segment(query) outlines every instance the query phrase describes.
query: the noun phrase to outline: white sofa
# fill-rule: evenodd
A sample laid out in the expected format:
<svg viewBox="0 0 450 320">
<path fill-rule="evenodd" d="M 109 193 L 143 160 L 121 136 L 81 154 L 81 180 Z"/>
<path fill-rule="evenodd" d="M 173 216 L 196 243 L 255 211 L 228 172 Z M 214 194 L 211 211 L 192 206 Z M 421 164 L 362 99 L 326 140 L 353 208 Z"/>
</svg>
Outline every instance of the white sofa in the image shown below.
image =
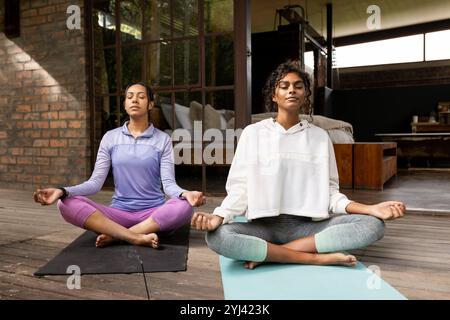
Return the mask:
<svg viewBox="0 0 450 320">
<path fill-rule="evenodd" d="M 161 107 L 163 114 L 171 129 L 165 131 L 171 135 L 174 129 L 182 128 L 191 131 L 193 130 L 193 122 L 202 120 L 202 105 L 196 101 L 192 101 L 189 108 L 176 103 L 174 108 L 169 104 L 162 104 Z M 353 128 L 351 124 L 347 122 L 318 115 L 311 116 L 302 114 L 298 118 L 308 120 L 313 124 L 327 131 L 333 143 L 354 143 L 353 132 Z M 218 110 L 206 104 L 204 114 L 205 118 L 204 129 L 215 128 L 225 132 L 225 129 L 234 129 L 234 111 L 224 109 Z M 268 113 L 252 114 L 252 124 L 268 118 L 277 116 L 277 112 L 266 112 Z M 172 113 L 175 109 L 175 127 L 172 127 Z"/>
</svg>

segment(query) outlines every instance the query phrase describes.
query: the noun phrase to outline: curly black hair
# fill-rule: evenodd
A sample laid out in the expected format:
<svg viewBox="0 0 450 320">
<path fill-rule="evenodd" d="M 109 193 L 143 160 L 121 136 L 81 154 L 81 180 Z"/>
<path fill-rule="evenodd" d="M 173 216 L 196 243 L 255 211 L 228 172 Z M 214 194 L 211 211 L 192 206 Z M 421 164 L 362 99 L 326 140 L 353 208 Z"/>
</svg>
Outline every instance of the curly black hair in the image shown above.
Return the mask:
<svg viewBox="0 0 450 320">
<path fill-rule="evenodd" d="M 277 85 L 280 80 L 289 73 L 294 73 L 298 75 L 303 81 L 305 86 L 306 94 L 305 101 L 301 107 L 300 112 L 304 114 L 312 115 L 313 110 L 310 99 L 311 93 L 311 81 L 309 75 L 301 68 L 298 60 L 287 60 L 287 61 L 279 65 L 270 75 L 267 80 L 263 89 L 263 94 L 265 105 L 266 110 L 269 112 L 277 111 L 278 109 L 277 104 L 272 100 Z"/>
</svg>

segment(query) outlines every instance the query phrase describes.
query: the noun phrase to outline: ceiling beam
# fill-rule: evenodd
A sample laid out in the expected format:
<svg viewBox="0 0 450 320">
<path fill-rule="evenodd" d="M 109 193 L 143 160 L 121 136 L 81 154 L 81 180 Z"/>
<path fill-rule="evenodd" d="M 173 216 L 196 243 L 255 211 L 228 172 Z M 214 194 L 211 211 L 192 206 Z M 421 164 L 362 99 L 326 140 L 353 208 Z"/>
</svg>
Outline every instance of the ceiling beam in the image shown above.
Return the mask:
<svg viewBox="0 0 450 320">
<path fill-rule="evenodd" d="M 387 29 L 358 34 L 334 38 L 333 43 L 336 47 L 356 44 L 369 42 L 383 40 L 400 37 L 407 36 L 424 33 L 439 31 L 450 29 L 450 19 L 444 19 L 446 20 L 441 20 L 425 23 L 395 28 Z"/>
</svg>

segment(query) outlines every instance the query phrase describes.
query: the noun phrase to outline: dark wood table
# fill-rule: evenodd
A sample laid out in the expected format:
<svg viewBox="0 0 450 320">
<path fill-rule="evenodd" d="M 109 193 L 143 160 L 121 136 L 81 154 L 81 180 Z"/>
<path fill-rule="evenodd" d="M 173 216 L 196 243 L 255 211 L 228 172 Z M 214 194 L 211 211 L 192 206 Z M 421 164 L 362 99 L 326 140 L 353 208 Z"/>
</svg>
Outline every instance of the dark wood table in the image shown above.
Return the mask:
<svg viewBox="0 0 450 320">
<path fill-rule="evenodd" d="M 431 133 L 390 133 L 376 134 L 375 136 L 379 137 L 382 141 L 393 141 L 397 143 L 397 157 L 400 159 L 406 160 L 408 168 L 411 166 L 411 161 L 415 159 L 421 159 L 426 161 L 428 167 L 432 166 L 429 164 L 434 160 L 442 161 L 443 160 L 450 162 L 450 132 L 433 132 Z"/>
</svg>

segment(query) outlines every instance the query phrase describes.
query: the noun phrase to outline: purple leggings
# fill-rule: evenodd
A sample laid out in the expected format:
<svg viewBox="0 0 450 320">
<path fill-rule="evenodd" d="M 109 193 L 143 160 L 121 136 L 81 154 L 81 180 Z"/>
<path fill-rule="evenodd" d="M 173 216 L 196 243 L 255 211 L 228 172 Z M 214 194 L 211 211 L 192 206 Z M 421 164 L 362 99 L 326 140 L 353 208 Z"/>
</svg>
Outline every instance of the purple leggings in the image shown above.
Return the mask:
<svg viewBox="0 0 450 320">
<path fill-rule="evenodd" d="M 140 211 L 134 212 L 130 212 L 99 204 L 83 196 L 76 196 L 58 201 L 57 206 L 61 214 L 66 221 L 76 226 L 83 228 L 86 220 L 97 210 L 111 220 L 127 228 L 129 228 L 145 220 L 150 217 L 160 226 L 160 232 L 169 232 L 175 230 L 188 223 L 192 217 L 193 209 L 187 200 L 183 200 L 176 198 L 171 199 L 161 206 Z"/>
</svg>

